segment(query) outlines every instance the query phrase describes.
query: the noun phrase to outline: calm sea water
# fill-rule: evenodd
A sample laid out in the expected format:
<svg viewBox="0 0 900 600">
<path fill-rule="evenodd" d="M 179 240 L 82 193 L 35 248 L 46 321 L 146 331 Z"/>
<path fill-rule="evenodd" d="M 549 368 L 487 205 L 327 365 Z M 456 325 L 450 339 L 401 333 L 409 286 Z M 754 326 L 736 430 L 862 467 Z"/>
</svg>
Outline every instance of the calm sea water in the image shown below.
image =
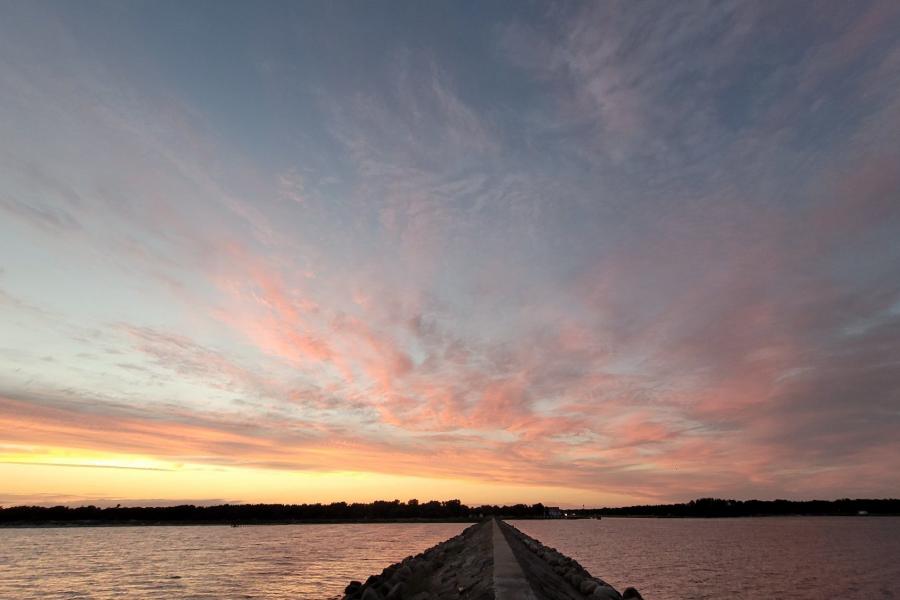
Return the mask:
<svg viewBox="0 0 900 600">
<path fill-rule="evenodd" d="M 463 530 L 463 524 L 349 524 L 239 527 L 152 527 L 0 529 L 0 600 L 75 598 L 320 599 L 338 595 L 350 579 L 363 579 L 392 562 L 418 552 Z M 855 599 L 900 598 L 900 518 L 778 518 L 710 520 L 607 519 L 600 521 L 512 521 L 520 529 L 579 560 L 587 569 L 619 588 L 634 584 L 648 600 L 717 599 L 728 598 Z"/>
<path fill-rule="evenodd" d="M 900 598 L 900 517 L 780 517 L 740 519 L 618 519 L 559 521 L 510 521 L 524 532 L 576 559 L 594 575 L 605 579 L 620 590 L 629 585 L 635 586 L 647 600 L 718 599 L 729 598 L 782 598 L 815 600 Z"/>
<path fill-rule="evenodd" d="M 226 526 L 191 526 L 0 529 L 0 599 L 107 599 L 127 597 L 141 599 L 324 599 L 340 594 L 351 579 L 363 579 L 408 555 L 415 554 L 462 531 L 466 524 L 324 524 L 230 527 Z"/>
</svg>

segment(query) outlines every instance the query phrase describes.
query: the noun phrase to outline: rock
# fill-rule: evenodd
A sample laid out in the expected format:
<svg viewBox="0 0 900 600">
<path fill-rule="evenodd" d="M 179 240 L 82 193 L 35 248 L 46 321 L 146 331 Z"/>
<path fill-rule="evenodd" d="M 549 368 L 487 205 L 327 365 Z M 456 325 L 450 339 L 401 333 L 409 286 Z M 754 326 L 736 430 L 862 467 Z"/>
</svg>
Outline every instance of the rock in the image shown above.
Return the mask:
<svg viewBox="0 0 900 600">
<path fill-rule="evenodd" d="M 597 586 L 589 597 L 592 600 L 623 600 L 622 598 L 614 588 L 607 586 Z"/>
<path fill-rule="evenodd" d="M 633 587 L 627 587 L 624 591 L 622 595 L 623 600 L 643 600 L 643 598 L 639 592 Z"/>
<path fill-rule="evenodd" d="M 471 571 L 461 573 L 457 573 L 457 587 L 462 592 L 472 588 L 479 582 L 479 576 L 475 573 Z"/>
<path fill-rule="evenodd" d="M 359 591 L 362 587 L 362 583 L 358 581 L 354 580 L 349 583 L 345 588 L 344 593 L 348 595 L 351 595 Z"/>
<path fill-rule="evenodd" d="M 369 587 L 363 592 L 361 600 L 382 600 L 382 596 L 372 587 Z"/>
<path fill-rule="evenodd" d="M 404 598 L 407 587 L 407 584 L 402 581 L 393 586 L 386 596 L 386 600 L 401 600 Z"/>
<path fill-rule="evenodd" d="M 431 562 L 427 559 L 423 559 L 418 562 L 415 568 L 412 569 L 414 573 L 421 576 L 433 570 L 433 566 Z"/>
<path fill-rule="evenodd" d="M 579 591 L 583 594 L 588 595 L 592 593 L 600 585 L 594 580 L 590 579 L 586 579 L 581 582 L 579 587 Z"/>
</svg>

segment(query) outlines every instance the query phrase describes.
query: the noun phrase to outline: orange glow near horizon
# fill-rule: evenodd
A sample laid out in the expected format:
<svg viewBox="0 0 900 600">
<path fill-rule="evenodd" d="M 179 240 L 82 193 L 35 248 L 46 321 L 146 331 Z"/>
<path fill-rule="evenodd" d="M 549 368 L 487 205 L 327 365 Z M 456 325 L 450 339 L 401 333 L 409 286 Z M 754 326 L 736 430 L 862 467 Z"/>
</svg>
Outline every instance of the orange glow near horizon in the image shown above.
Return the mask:
<svg viewBox="0 0 900 600">
<path fill-rule="evenodd" d="M 181 501 L 185 502 L 288 503 L 370 502 L 376 500 L 443 500 L 458 498 L 467 504 L 506 504 L 542 502 L 546 504 L 568 506 L 621 504 L 629 499 L 615 494 L 606 495 L 551 486 L 523 485 L 448 478 L 435 478 L 348 471 L 308 472 L 176 463 L 144 457 L 81 451 L 57 448 L 24 453 L 0 452 L 0 477 L 5 483 L 0 506 L 24 504 L 64 504 L 68 505 Z M 48 494 L 47 490 L 65 490 L 64 494 Z"/>
</svg>

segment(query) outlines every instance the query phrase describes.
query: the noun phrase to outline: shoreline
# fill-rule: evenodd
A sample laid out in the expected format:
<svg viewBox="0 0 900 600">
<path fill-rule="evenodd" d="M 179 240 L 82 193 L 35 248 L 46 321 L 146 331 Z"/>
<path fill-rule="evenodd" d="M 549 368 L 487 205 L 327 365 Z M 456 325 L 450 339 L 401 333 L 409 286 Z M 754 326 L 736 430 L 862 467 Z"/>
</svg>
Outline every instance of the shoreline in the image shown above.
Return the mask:
<svg viewBox="0 0 900 600">
<path fill-rule="evenodd" d="M 88 528 L 113 527 L 199 526 L 241 527 L 287 525 L 383 524 L 480 523 L 482 518 L 441 518 L 431 519 L 423 518 L 389 519 L 317 519 L 295 520 L 259 520 L 239 522 L 221 521 L 121 521 L 73 521 L 0 523 L 0 529 Z M 780 515 L 703 516 L 615 515 L 604 516 L 600 519 L 579 518 L 497 517 L 507 521 L 577 521 L 615 519 L 702 520 L 706 521 L 736 519 L 830 518 L 900 518 L 900 514 L 849 515 L 845 514 L 824 515 L 820 514 L 786 514 Z"/>
</svg>

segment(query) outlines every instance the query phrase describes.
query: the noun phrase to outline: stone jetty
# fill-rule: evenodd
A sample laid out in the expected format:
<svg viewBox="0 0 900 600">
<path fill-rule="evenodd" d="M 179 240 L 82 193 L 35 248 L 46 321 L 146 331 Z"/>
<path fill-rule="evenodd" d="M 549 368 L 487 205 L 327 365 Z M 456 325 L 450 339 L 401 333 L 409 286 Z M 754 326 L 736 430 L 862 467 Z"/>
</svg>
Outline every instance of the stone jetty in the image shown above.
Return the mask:
<svg viewBox="0 0 900 600">
<path fill-rule="evenodd" d="M 353 581 L 345 589 L 343 600 L 644 600 L 634 588 L 627 588 L 621 593 L 603 580 L 593 576 L 574 560 L 528 536 L 509 524 L 495 518 L 469 527 L 461 533 L 419 554 L 387 567 L 379 574 L 370 576 L 365 582 Z"/>
</svg>

